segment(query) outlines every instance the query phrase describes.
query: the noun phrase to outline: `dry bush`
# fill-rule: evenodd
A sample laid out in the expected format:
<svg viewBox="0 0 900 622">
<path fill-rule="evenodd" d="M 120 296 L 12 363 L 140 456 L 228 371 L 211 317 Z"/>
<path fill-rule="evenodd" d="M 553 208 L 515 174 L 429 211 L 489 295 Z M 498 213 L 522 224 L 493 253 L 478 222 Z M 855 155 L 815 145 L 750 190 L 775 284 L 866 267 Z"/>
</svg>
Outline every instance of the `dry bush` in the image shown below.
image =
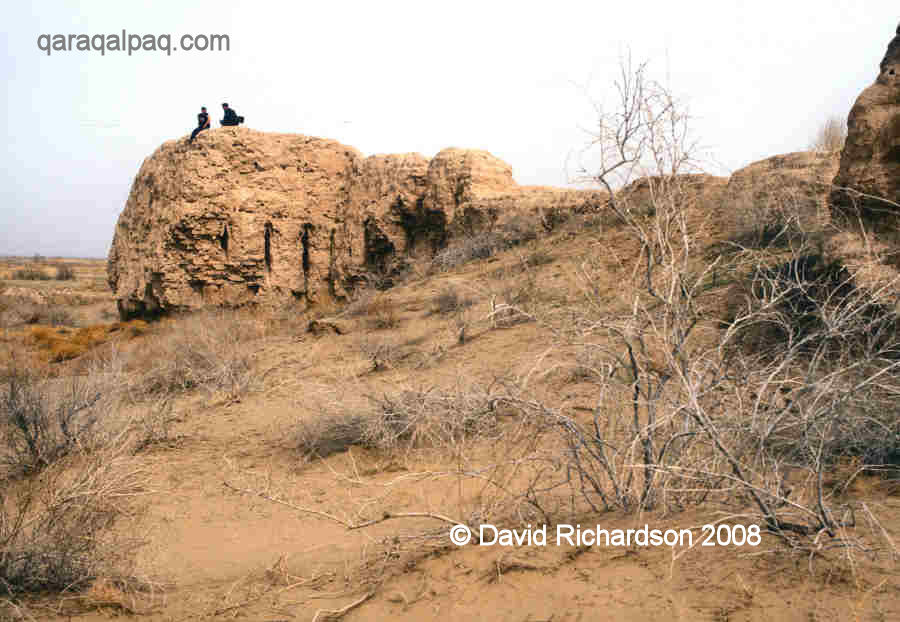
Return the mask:
<svg viewBox="0 0 900 622">
<path fill-rule="evenodd" d="M 796 213 L 788 208 L 783 203 L 773 202 L 751 204 L 747 209 L 738 211 L 736 215 L 735 232 L 730 240 L 740 247 L 749 248 L 764 248 L 782 246 L 786 246 L 803 235 L 803 228 Z"/>
<path fill-rule="evenodd" d="M 496 226 L 495 231 L 505 248 L 511 248 L 536 240 L 540 231 L 550 231 L 564 219 L 559 210 L 548 210 L 543 214 L 532 212 L 517 212 L 512 217 Z"/>
<path fill-rule="evenodd" d="M 539 304 L 542 297 L 535 269 L 526 265 L 524 257 L 517 270 L 519 274 L 491 294 L 491 311 L 488 317 L 493 328 L 507 328 L 518 324 L 535 321 L 540 313 Z"/>
<path fill-rule="evenodd" d="M 575 215 L 574 212 L 556 207 L 552 208 L 542 209 L 539 218 L 540 224 L 545 233 L 549 234 L 563 226 L 568 225 Z"/>
<path fill-rule="evenodd" d="M 135 509 L 128 499 L 145 491 L 148 473 L 130 462 L 128 455 L 134 451 L 136 438 L 127 419 L 119 417 L 121 377 L 101 373 L 58 379 L 47 378 L 28 368 L 14 355 L 0 382 L 0 594 L 13 604 L 22 596 L 39 593 L 79 591 L 101 576 L 114 581 L 126 580 L 131 571 L 136 542 L 109 529 L 123 516 L 135 517 Z"/>
<path fill-rule="evenodd" d="M 133 433 L 133 446 L 132 450 L 136 453 L 155 447 L 167 445 L 172 439 L 172 423 L 177 419 L 173 414 L 173 404 L 171 396 L 165 396 L 145 403 L 137 416 L 132 417 L 129 423 Z"/>
<path fill-rule="evenodd" d="M 45 302 L 41 303 L 0 295 L 0 326 L 10 327 L 23 325 L 70 326 L 74 325 L 74 319 L 70 311 L 65 307 Z"/>
<path fill-rule="evenodd" d="M 319 458 L 325 458 L 334 454 L 343 452 L 354 446 L 367 446 L 366 418 L 363 414 L 352 412 L 340 412 L 318 416 L 310 421 L 302 421 L 296 425 L 295 440 L 290 444 L 295 445 L 306 459 Z"/>
<path fill-rule="evenodd" d="M 744 516 L 760 522 L 790 546 L 806 550 L 841 548 L 848 552 L 863 545 L 846 531 L 854 525 L 853 507 L 837 502 L 823 484 L 823 474 L 847 436 L 874 429 L 890 436 L 896 432 L 896 407 L 876 418 L 899 392 L 897 320 L 877 305 L 878 294 L 852 288 L 852 278 L 827 271 L 819 283 L 798 275 L 810 250 L 804 237 L 788 250 L 793 256 L 785 268 L 775 268 L 777 253 L 748 251 L 733 259 L 732 274 L 747 273 L 747 263 L 758 263 L 746 302 L 726 324 L 708 320 L 718 301 L 708 296 L 710 277 L 727 257 L 705 258 L 699 253 L 689 214 L 696 211 L 678 173 L 693 162 L 686 117 L 667 89 L 645 78 L 643 65 L 636 70 L 624 65 L 618 86 L 619 109 L 601 117 L 594 145 L 601 151 L 597 179 L 611 193 L 610 205 L 640 248 L 628 279 L 620 284 L 621 310 L 611 310 L 605 298 L 590 299 L 585 319 L 574 323 L 571 341 L 594 350 L 592 368 L 604 370 L 594 381 L 602 397 L 588 422 L 559 414 L 561 437 L 569 449 L 567 463 L 578 475 L 573 488 L 591 508 L 638 511 L 659 507 L 676 509 L 713 500 L 753 506 Z M 643 175 L 651 208 L 631 206 L 628 195 L 612 195 L 612 184 L 624 175 Z M 779 333 L 760 355 L 732 346 L 744 332 L 761 325 L 774 326 Z M 591 283 L 604 277 L 587 261 L 582 270 L 587 292 L 594 292 Z M 868 455 L 883 460 L 894 451 L 891 443 Z M 613 400 L 625 405 L 628 412 L 617 412 Z"/>
<path fill-rule="evenodd" d="M 55 280 L 64 281 L 76 280 L 76 274 L 73 268 L 69 264 L 61 263 L 55 266 Z"/>
<path fill-rule="evenodd" d="M 0 594 L 14 602 L 25 595 L 77 591 L 87 588 L 100 577 L 124 582 L 130 576 L 138 542 L 134 539 L 114 534 L 110 528 L 124 516 L 135 516 L 127 500 L 145 491 L 149 475 L 120 454 L 114 452 L 87 456 L 46 468 L 40 475 L 13 482 L 7 481 L 0 488 Z"/>
<path fill-rule="evenodd" d="M 497 396 L 480 388 L 463 385 L 452 391 L 424 390 L 408 390 L 372 399 L 374 416 L 371 421 L 368 436 L 373 446 L 384 451 L 404 451 L 411 448 L 428 447 L 451 447 L 464 437 L 476 438 L 482 441 L 490 439 L 498 433 L 498 419 L 501 411 L 497 408 Z"/>
<path fill-rule="evenodd" d="M 373 330 L 380 330 L 396 328 L 399 324 L 399 320 L 394 303 L 387 297 L 371 287 L 364 287 L 356 290 L 352 298 L 344 308 L 341 314 L 351 317 L 364 317 L 367 327 Z"/>
<path fill-rule="evenodd" d="M 445 271 L 478 259 L 486 259 L 500 252 L 536 240 L 539 231 L 550 232 L 561 223 L 567 221 L 567 217 L 561 216 L 559 210 L 551 210 L 542 215 L 535 213 L 519 213 L 490 230 L 456 237 L 443 249 L 434 255 L 431 264 L 431 271 L 436 272 Z"/>
<path fill-rule="evenodd" d="M 842 150 L 846 141 L 848 128 L 847 127 L 847 119 L 843 117 L 832 116 L 823 123 L 816 133 L 810 144 L 810 150 L 815 151 L 832 152 Z"/>
<path fill-rule="evenodd" d="M 395 304 L 391 300 L 384 296 L 376 296 L 370 301 L 366 310 L 367 320 L 368 327 L 373 330 L 383 330 L 396 328 L 399 324 L 399 317 L 398 317 Z"/>
<path fill-rule="evenodd" d="M 530 268 L 534 268 L 549 264 L 554 262 L 556 258 L 544 249 L 534 249 L 533 251 L 526 255 L 522 261 L 523 265 Z"/>
<path fill-rule="evenodd" d="M 51 276 L 39 266 L 32 266 L 15 270 L 12 274 L 12 279 L 19 280 L 42 281 L 51 280 Z"/>
<path fill-rule="evenodd" d="M 263 336 L 263 328 L 259 321 L 235 311 L 216 310 L 178 318 L 150 338 L 134 363 L 136 376 L 135 389 L 139 395 L 163 396 L 202 387 L 211 392 L 221 391 L 233 399 L 252 389 L 256 380 L 252 364 L 253 352 L 247 343 Z"/>
<path fill-rule="evenodd" d="M 757 185 L 727 199 L 729 203 L 726 207 L 727 212 L 733 215 L 732 232 L 730 238 L 733 249 L 747 249 L 780 248 L 802 243 L 812 236 L 820 237 L 823 224 L 819 222 L 818 205 L 818 198 L 796 188 L 789 188 L 770 185 L 766 180 L 759 180 Z"/>
<path fill-rule="evenodd" d="M 471 299 L 463 296 L 459 293 L 458 288 L 452 285 L 446 285 L 432 301 L 429 315 L 435 315 L 458 314 L 467 308 L 471 307 L 475 302 Z"/>
<path fill-rule="evenodd" d="M 450 286 L 445 286 L 435 298 L 432 305 L 432 313 L 437 314 L 445 314 L 454 312 L 459 308 L 461 303 L 459 295 L 455 287 Z"/>
<path fill-rule="evenodd" d="M 105 387 L 84 378 L 73 377 L 57 381 L 39 377 L 33 372 L 14 363 L 5 373 L 0 390 L 0 461 L 4 468 L 0 476 L 35 473 L 72 454 L 95 450 L 106 443 L 108 430 L 104 427 L 107 404 L 101 401 Z"/>
<path fill-rule="evenodd" d="M 569 371 L 570 375 L 569 379 L 573 382 L 588 381 L 598 381 L 609 375 L 611 372 L 608 362 L 602 355 L 597 348 L 589 346 L 582 346 L 577 349 L 575 356 L 575 360 Z"/>
<path fill-rule="evenodd" d="M 761 426 L 752 432 L 775 456 L 816 469 L 831 467 L 847 457 L 858 458 L 863 468 L 900 468 L 900 414 L 895 397 L 900 389 L 900 315 L 881 300 L 880 293 L 858 288 L 849 269 L 816 253 L 795 252 L 788 261 L 756 264 L 743 288 L 743 306 L 728 330 L 729 363 L 746 377 L 756 396 L 752 419 Z"/>
<path fill-rule="evenodd" d="M 434 255 L 431 266 L 433 271 L 438 272 L 451 269 L 477 259 L 485 259 L 506 248 L 507 244 L 500 234 L 493 232 L 485 232 L 453 240 L 449 245 Z"/>
<path fill-rule="evenodd" d="M 372 365 L 372 371 L 377 372 L 393 368 L 408 354 L 396 340 L 392 339 L 374 336 L 366 335 L 359 341 L 358 346 L 360 352 Z"/>
<path fill-rule="evenodd" d="M 294 444 L 306 458 L 323 458 L 355 446 L 376 450 L 387 455 L 405 455 L 413 449 L 453 447 L 464 437 L 487 440 L 499 434 L 500 396 L 476 386 L 464 385 L 452 391 L 426 390 L 405 390 L 379 396 L 369 396 L 365 402 L 350 409 L 335 396 L 325 394 L 335 401 L 325 400 L 322 407 L 323 416 L 298 424 Z"/>
<path fill-rule="evenodd" d="M 370 288 L 380 292 L 399 285 L 406 281 L 412 273 L 412 267 L 407 258 L 393 254 L 375 262 L 368 271 L 358 276 L 363 283 L 365 288 Z"/>
<path fill-rule="evenodd" d="M 355 488 L 362 473 L 394 472 L 400 464 L 404 473 L 377 483 L 375 494 L 352 494 L 348 504 L 341 494 L 315 509 L 289 500 L 257 478 L 252 486 L 228 486 L 235 491 L 251 494 L 357 529 L 389 520 L 415 519 L 421 525 L 426 518 L 443 523 L 462 523 L 472 526 L 484 522 L 511 525 L 562 514 L 556 511 L 571 498 L 560 484 L 544 487 L 548 474 L 560 474 L 559 446 L 547 445 L 545 432 L 557 423 L 526 395 L 525 386 L 500 382 L 482 385 L 460 379 L 455 386 L 442 389 L 394 389 L 378 396 L 331 386 L 305 391 L 303 408 L 317 415 L 291 430 L 290 441 L 307 459 L 320 458 L 354 447 L 367 448 L 364 456 L 350 454 L 346 475 L 337 461 L 330 464 L 339 482 Z M 389 535 L 374 544 L 390 552 L 384 570 L 428 553 L 435 546 L 446 548 L 446 528 L 432 529 L 424 525 L 406 533 L 401 542 Z M 411 490 L 408 485 L 425 490 L 439 502 L 410 512 L 398 511 L 394 502 L 408 503 Z"/>
<path fill-rule="evenodd" d="M 69 310 L 61 306 L 57 305 L 48 304 L 39 310 L 38 322 L 30 321 L 27 323 L 44 323 L 53 326 L 70 326 L 74 325 L 74 318 Z"/>
</svg>

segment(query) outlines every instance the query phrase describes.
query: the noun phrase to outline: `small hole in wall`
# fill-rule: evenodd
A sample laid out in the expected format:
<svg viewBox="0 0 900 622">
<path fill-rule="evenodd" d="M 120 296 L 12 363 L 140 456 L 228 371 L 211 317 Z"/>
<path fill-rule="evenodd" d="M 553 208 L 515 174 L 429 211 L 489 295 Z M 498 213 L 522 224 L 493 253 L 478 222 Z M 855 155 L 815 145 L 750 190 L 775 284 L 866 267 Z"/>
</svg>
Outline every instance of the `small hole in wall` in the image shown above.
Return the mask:
<svg viewBox="0 0 900 622">
<path fill-rule="evenodd" d="M 226 254 L 228 253 L 229 237 L 229 233 L 227 225 L 226 225 L 219 239 L 220 244 L 221 248 Z"/>
<path fill-rule="evenodd" d="M 892 69 L 889 71 L 889 75 L 895 75 L 895 71 L 896 70 Z"/>
</svg>

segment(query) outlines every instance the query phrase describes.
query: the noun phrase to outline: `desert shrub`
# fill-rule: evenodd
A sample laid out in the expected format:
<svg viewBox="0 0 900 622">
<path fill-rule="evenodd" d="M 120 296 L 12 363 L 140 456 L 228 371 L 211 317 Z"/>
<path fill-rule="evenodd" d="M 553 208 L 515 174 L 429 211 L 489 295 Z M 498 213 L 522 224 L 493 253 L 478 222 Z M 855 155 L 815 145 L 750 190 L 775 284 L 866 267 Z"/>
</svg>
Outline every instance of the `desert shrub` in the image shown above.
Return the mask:
<svg viewBox="0 0 900 622">
<path fill-rule="evenodd" d="M 518 268 L 519 272 L 516 277 L 501 287 L 491 298 L 491 308 L 490 319 L 493 327 L 508 327 L 518 324 L 536 320 L 537 307 L 540 297 L 540 290 L 538 283 L 536 271 L 530 267 L 523 261 Z"/>
<path fill-rule="evenodd" d="M 325 458 L 334 454 L 343 452 L 354 446 L 367 446 L 366 419 L 361 413 L 333 413 L 315 418 L 309 421 L 302 421 L 297 425 L 295 442 L 297 448 L 306 459 L 319 458 Z"/>
<path fill-rule="evenodd" d="M 75 323 L 74 319 L 70 311 L 62 306 L 49 304 L 42 309 L 41 318 L 46 324 L 53 326 L 70 326 Z"/>
<path fill-rule="evenodd" d="M 488 440 L 499 433 L 498 426 L 501 410 L 498 406 L 498 396 L 482 388 L 471 386 L 461 386 L 452 391 L 426 390 L 406 390 L 367 399 L 369 403 L 356 412 L 348 412 L 341 404 L 332 402 L 326 406 L 324 416 L 299 424 L 296 433 L 296 446 L 306 458 L 321 457 L 344 451 L 355 445 L 383 452 L 404 454 L 412 449 L 431 448 L 450 448 L 464 438 L 470 437 Z"/>
<path fill-rule="evenodd" d="M 497 252 L 507 247 L 507 243 L 499 233 L 493 232 L 487 232 L 464 237 L 454 240 L 446 247 L 437 253 L 432 260 L 432 269 L 436 271 L 448 270 L 477 259 L 485 259 L 491 257 Z"/>
<path fill-rule="evenodd" d="M 247 342 L 262 336 L 262 327 L 257 321 L 233 311 L 222 310 L 191 315 L 175 319 L 171 325 L 152 337 L 135 362 L 136 389 L 140 394 L 160 396 L 200 388 L 214 392 L 222 391 L 231 397 L 236 397 L 250 390 L 256 380 L 252 367 L 252 349 L 247 347 Z"/>
<path fill-rule="evenodd" d="M 74 319 L 70 311 L 63 306 L 46 303 L 40 303 L 18 299 L 8 296 L 0 296 L 0 312 L 3 316 L 3 324 L 9 326 L 25 324 L 33 325 L 58 326 L 70 326 L 74 324 Z"/>
<path fill-rule="evenodd" d="M 399 324 L 399 320 L 394 303 L 387 297 L 378 293 L 375 289 L 365 287 L 355 291 L 352 298 L 342 311 L 342 315 L 364 318 L 367 326 L 373 330 L 380 330 L 394 328 Z"/>
<path fill-rule="evenodd" d="M 372 363 L 372 371 L 382 371 L 392 368 L 400 361 L 403 356 L 403 350 L 395 340 L 376 337 L 367 335 L 360 341 L 358 346 L 361 354 Z"/>
<path fill-rule="evenodd" d="M 171 432 L 172 424 L 175 419 L 173 415 L 173 404 L 170 396 L 164 396 L 145 405 L 140 414 L 130 422 L 134 433 L 134 439 L 133 452 L 140 452 L 152 447 L 167 444 L 172 438 Z"/>
<path fill-rule="evenodd" d="M 452 319 L 454 332 L 455 332 L 457 344 L 461 345 L 465 344 L 469 335 L 468 333 L 472 320 L 471 316 L 465 305 L 457 307 Z"/>
<path fill-rule="evenodd" d="M 12 274 L 12 278 L 16 280 L 38 280 L 43 281 L 51 279 L 51 276 L 43 269 L 37 266 L 27 267 L 15 270 Z"/>
<path fill-rule="evenodd" d="M 74 377 L 56 382 L 38 377 L 33 373 L 20 367 L 12 366 L 4 375 L 0 391 L 0 460 L 7 473 L 30 473 L 42 470 L 71 454 L 95 449 L 104 443 L 102 389 L 82 378 Z"/>
<path fill-rule="evenodd" d="M 570 380 L 574 382 L 589 381 L 601 381 L 604 377 L 609 375 L 610 368 L 608 363 L 597 350 L 597 348 L 586 346 L 580 346 L 576 352 L 574 364 L 570 367 Z"/>
<path fill-rule="evenodd" d="M 460 301 L 457 291 L 452 287 L 448 286 L 443 289 L 434 300 L 433 307 L 434 313 L 444 314 L 454 311 L 458 308 Z"/>
<path fill-rule="evenodd" d="M 59 281 L 63 281 L 74 280 L 77 278 L 74 270 L 69 264 L 60 263 L 55 266 L 55 279 Z"/>
<path fill-rule="evenodd" d="M 747 433 L 757 435 L 756 442 L 767 446 L 774 454 L 798 463 L 820 463 L 829 467 L 848 457 L 858 458 L 862 464 L 900 466 L 900 414 L 894 397 L 900 389 L 900 315 L 871 292 L 857 286 L 848 268 L 819 254 L 794 255 L 788 261 L 755 267 L 743 289 L 744 306 L 732 321 L 728 344 L 732 363 L 755 389 L 757 408 L 766 412 L 754 413 L 753 420 L 767 423 Z M 770 374 L 789 367 L 796 375 Z"/>
<path fill-rule="evenodd" d="M 542 229 L 550 232 L 555 224 L 548 229 L 541 217 L 535 213 L 519 212 L 495 228 L 504 246 L 508 248 L 520 245 L 537 239 L 538 231 Z M 552 222 L 558 224 L 558 219 L 548 216 L 552 219 L 546 222 Z M 559 213 L 557 211 L 551 211 L 547 214 Z"/>
<path fill-rule="evenodd" d="M 568 215 L 558 210 L 549 210 L 542 215 L 535 212 L 518 213 L 488 231 L 456 237 L 432 258 L 431 269 L 437 272 L 451 269 L 477 259 L 486 259 L 502 251 L 536 240 L 540 231 L 549 232 L 568 220 Z"/>
<path fill-rule="evenodd" d="M 591 416 L 555 414 L 566 449 L 565 480 L 592 509 L 681 508 L 714 500 L 734 503 L 742 515 L 758 522 L 788 547 L 809 552 L 839 547 L 849 560 L 869 534 L 851 535 L 854 509 L 840 503 L 825 488 L 823 475 L 848 437 L 878 428 L 888 437 L 895 437 L 896 406 L 886 408 L 900 391 L 900 344 L 895 313 L 878 302 L 878 293 L 853 286 L 853 276 L 823 257 L 815 259 L 814 244 L 804 243 L 766 251 L 745 250 L 732 257 L 700 258 L 690 207 L 679 200 L 677 169 L 693 163 L 688 118 L 666 87 L 645 77 L 646 65 L 622 65 L 624 79 L 616 83 L 623 109 L 600 116 L 592 147 L 602 155 L 595 177 L 610 193 L 610 208 L 621 217 L 625 233 L 640 245 L 618 289 L 623 305 L 610 309 L 605 296 L 591 288 L 608 273 L 586 261 L 582 270 L 591 304 L 573 327 L 571 345 L 593 347 L 602 373 L 593 380 L 600 399 Z M 708 323 L 708 278 L 721 264 L 732 261 L 730 272 L 752 275 L 742 306 L 725 321 Z M 629 183 L 638 174 L 649 184 L 651 209 L 636 215 L 626 197 L 614 195 L 613 187 Z M 775 336 L 754 348 L 751 339 L 740 340 L 764 325 Z M 883 450 L 868 455 L 882 459 L 894 452 L 882 442 Z M 888 536 L 879 540 L 893 554 L 897 549 Z M 887 420 L 871 416 L 887 410 Z M 873 516 L 864 505 L 855 507 Z"/>
<path fill-rule="evenodd" d="M 734 297 L 740 301 L 740 310 L 753 316 L 752 321 L 739 322 L 732 336 L 732 344 L 743 344 L 759 352 L 774 355 L 788 347 L 810 354 L 820 351 L 837 353 L 848 347 L 871 347 L 875 340 L 896 339 L 898 320 L 889 310 L 855 286 L 851 273 L 839 262 L 817 252 L 794 254 L 786 261 L 759 264 L 753 267 L 746 279 L 733 288 Z M 851 326 L 844 332 L 834 331 L 835 314 L 851 309 L 858 318 L 866 320 L 865 325 Z"/>
<path fill-rule="evenodd" d="M 458 312 L 472 305 L 473 301 L 460 295 L 456 287 L 447 284 L 432 301 L 430 312 L 433 314 L 438 314 L 443 315 Z"/>
<path fill-rule="evenodd" d="M 369 303 L 366 311 L 368 327 L 373 330 L 383 330 L 396 328 L 399 324 L 399 318 L 397 314 L 395 305 L 389 298 L 382 296 L 378 296 L 373 298 Z"/>
<path fill-rule="evenodd" d="M 87 587 L 99 577 L 123 578 L 127 576 L 138 543 L 128 537 L 111 533 L 110 527 L 125 514 L 127 498 L 145 491 L 146 473 L 130 464 L 120 455 L 113 453 L 86 457 L 67 465 L 55 465 L 44 470 L 40 475 L 0 486 L 0 596 L 15 600 L 29 594 L 78 591 Z"/>
<path fill-rule="evenodd" d="M 574 216 L 574 212 L 558 208 L 549 208 L 542 211 L 540 215 L 540 223 L 543 229 L 546 233 L 550 233 L 562 226 L 567 224 Z"/>
<path fill-rule="evenodd" d="M 524 258 L 523 262 L 524 266 L 531 268 L 538 267 L 549 264 L 555 261 L 555 257 L 543 249 L 535 249 Z"/>
<path fill-rule="evenodd" d="M 808 223 L 803 222 L 803 215 L 799 200 L 788 193 L 781 192 L 774 196 L 741 197 L 745 199 L 727 207 L 733 214 L 734 225 L 731 241 L 739 247 L 754 248 L 784 247 L 817 234 Z"/>
</svg>

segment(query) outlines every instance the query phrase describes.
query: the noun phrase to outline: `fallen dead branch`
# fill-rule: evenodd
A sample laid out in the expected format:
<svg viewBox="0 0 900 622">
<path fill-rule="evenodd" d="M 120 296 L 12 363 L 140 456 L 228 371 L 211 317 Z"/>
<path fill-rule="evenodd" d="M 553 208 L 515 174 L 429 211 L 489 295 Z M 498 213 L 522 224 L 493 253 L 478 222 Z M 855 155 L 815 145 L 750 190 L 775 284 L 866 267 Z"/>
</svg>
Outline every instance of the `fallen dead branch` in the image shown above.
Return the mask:
<svg viewBox="0 0 900 622">
<path fill-rule="evenodd" d="M 321 616 L 321 620 L 338 620 L 355 608 L 359 606 L 374 596 L 375 592 L 369 592 L 355 601 L 340 609 L 334 610 L 327 610 L 321 609 L 316 612 L 311 622 L 319 622 Z"/>
</svg>

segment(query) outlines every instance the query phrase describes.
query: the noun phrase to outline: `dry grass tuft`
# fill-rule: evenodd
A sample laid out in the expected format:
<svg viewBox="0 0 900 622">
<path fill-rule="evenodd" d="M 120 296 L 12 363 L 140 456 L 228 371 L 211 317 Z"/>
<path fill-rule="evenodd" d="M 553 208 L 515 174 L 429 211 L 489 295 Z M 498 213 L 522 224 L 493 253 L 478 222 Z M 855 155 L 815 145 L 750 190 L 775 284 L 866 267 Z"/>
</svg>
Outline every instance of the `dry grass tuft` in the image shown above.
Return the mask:
<svg viewBox="0 0 900 622">
<path fill-rule="evenodd" d="M 323 415 L 312 420 L 299 422 L 294 433 L 294 444 L 306 458 L 322 458 L 357 446 L 379 451 L 387 455 L 423 448 L 450 448 L 467 436 L 485 441 L 497 435 L 500 412 L 497 396 L 474 386 L 459 386 L 454 391 L 424 390 L 405 390 L 376 397 L 372 396 L 352 410 L 337 402 L 325 402 Z"/>
<path fill-rule="evenodd" d="M 218 310 L 202 312 L 181 318 L 150 336 L 146 344 L 134 358 L 131 371 L 137 376 L 135 390 L 138 395 L 157 397 L 199 388 L 213 392 L 220 391 L 235 399 L 252 388 L 256 380 L 252 367 L 253 352 L 247 343 L 264 336 L 264 328 L 259 319 L 245 315 L 238 311 Z"/>
</svg>

